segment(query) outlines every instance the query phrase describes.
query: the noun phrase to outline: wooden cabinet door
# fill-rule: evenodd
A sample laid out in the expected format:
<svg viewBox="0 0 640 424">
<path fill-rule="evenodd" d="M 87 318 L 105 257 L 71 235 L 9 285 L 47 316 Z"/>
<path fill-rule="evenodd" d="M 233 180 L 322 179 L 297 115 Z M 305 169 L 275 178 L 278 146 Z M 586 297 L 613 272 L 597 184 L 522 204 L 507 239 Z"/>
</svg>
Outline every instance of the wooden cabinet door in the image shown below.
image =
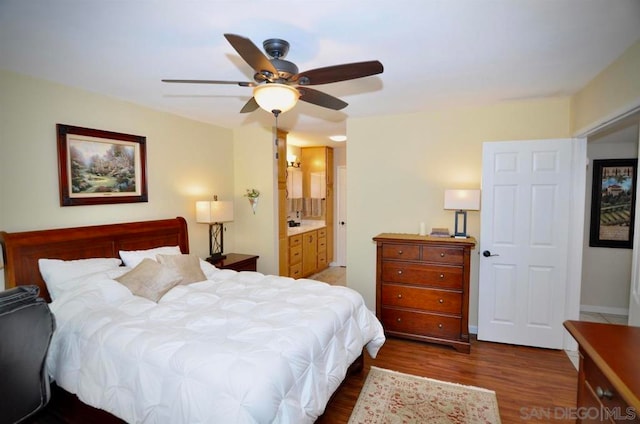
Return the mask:
<svg viewBox="0 0 640 424">
<path fill-rule="evenodd" d="M 302 270 L 305 277 L 314 273 L 317 268 L 317 231 L 310 231 L 303 234 L 303 242 L 302 253 L 303 257 L 302 262 Z"/>
</svg>

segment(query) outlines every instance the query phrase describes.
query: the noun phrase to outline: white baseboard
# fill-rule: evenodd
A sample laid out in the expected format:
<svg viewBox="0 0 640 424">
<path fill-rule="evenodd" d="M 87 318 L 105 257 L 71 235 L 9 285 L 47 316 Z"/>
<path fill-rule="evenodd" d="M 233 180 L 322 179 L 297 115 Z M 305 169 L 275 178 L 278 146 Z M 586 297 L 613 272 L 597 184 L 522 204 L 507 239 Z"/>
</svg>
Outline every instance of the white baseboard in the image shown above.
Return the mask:
<svg viewBox="0 0 640 424">
<path fill-rule="evenodd" d="M 580 312 L 588 312 L 605 314 L 616 315 L 628 316 L 629 312 L 628 308 L 621 308 L 601 306 L 585 305 L 580 305 Z"/>
<path fill-rule="evenodd" d="M 578 351 L 573 351 L 565 350 L 565 354 L 567 355 L 569 359 L 572 363 L 576 370 L 579 370 L 579 355 Z"/>
</svg>

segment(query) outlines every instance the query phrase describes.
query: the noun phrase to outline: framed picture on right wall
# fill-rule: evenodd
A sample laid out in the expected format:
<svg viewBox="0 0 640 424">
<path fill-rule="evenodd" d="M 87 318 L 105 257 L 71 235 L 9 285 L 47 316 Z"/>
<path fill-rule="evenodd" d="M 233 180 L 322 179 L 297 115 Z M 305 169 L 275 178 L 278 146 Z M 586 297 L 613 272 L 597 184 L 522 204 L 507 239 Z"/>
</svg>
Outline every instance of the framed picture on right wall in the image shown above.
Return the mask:
<svg viewBox="0 0 640 424">
<path fill-rule="evenodd" d="M 637 159 L 606 159 L 606 160 L 593 160 L 593 174 L 591 216 L 589 246 L 594 247 L 627 248 L 632 249 L 633 245 L 637 172 Z"/>
</svg>

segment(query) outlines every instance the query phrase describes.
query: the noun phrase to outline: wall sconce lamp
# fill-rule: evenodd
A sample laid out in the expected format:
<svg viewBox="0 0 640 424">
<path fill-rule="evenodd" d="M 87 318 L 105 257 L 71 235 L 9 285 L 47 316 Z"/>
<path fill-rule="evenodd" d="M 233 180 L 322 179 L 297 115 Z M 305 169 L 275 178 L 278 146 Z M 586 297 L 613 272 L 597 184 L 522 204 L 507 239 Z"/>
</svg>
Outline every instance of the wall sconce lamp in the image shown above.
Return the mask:
<svg viewBox="0 0 640 424">
<path fill-rule="evenodd" d="M 298 160 L 296 155 L 287 155 L 287 166 L 289 167 L 296 168 L 300 168 L 301 164 L 302 163 Z"/>
<path fill-rule="evenodd" d="M 468 238 L 467 231 L 467 210 L 480 210 L 480 190 L 473 190 L 469 189 L 465 190 L 454 190 L 448 189 L 445 190 L 444 203 L 444 209 L 451 210 L 456 210 L 455 217 L 455 225 L 454 238 Z M 462 217 L 462 228 L 460 221 Z"/>
<path fill-rule="evenodd" d="M 286 112 L 293 108 L 296 105 L 300 95 L 299 91 L 295 88 L 288 85 L 277 83 L 268 83 L 256 86 L 253 90 L 253 95 L 258 105 L 263 109 L 277 116 L 278 114 Z"/>
<path fill-rule="evenodd" d="M 233 221 L 233 201 L 218 201 L 216 194 L 213 201 L 196 201 L 196 222 L 209 224 L 209 250 L 210 258 L 207 259 L 211 262 L 216 262 L 226 257 L 223 253 L 224 249 L 223 244 L 223 231 L 224 233 L 223 223 Z"/>
</svg>

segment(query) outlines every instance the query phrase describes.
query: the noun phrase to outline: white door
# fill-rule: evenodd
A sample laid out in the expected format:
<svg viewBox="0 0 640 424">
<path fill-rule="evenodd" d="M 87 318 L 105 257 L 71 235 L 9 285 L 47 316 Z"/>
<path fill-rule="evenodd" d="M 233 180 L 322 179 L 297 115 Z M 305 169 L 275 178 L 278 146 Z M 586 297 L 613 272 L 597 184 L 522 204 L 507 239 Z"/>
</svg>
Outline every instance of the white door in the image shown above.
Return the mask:
<svg viewBox="0 0 640 424">
<path fill-rule="evenodd" d="M 334 222 L 336 223 L 336 257 L 335 261 L 337 266 L 346 266 L 346 222 L 347 218 L 346 213 L 346 198 L 347 170 L 346 166 L 337 166 L 337 203 L 336 207 L 337 211 L 337 218 Z"/>
<path fill-rule="evenodd" d="M 559 139 L 509 142 L 488 142 L 483 144 L 483 157 L 478 332 L 478 340 L 559 349 L 563 347 L 563 322 L 566 316 L 565 303 L 570 255 L 569 246 L 571 211 L 573 183 L 572 160 L 573 145 L 572 140 Z M 584 198 L 584 189 L 580 194 Z"/>
</svg>

